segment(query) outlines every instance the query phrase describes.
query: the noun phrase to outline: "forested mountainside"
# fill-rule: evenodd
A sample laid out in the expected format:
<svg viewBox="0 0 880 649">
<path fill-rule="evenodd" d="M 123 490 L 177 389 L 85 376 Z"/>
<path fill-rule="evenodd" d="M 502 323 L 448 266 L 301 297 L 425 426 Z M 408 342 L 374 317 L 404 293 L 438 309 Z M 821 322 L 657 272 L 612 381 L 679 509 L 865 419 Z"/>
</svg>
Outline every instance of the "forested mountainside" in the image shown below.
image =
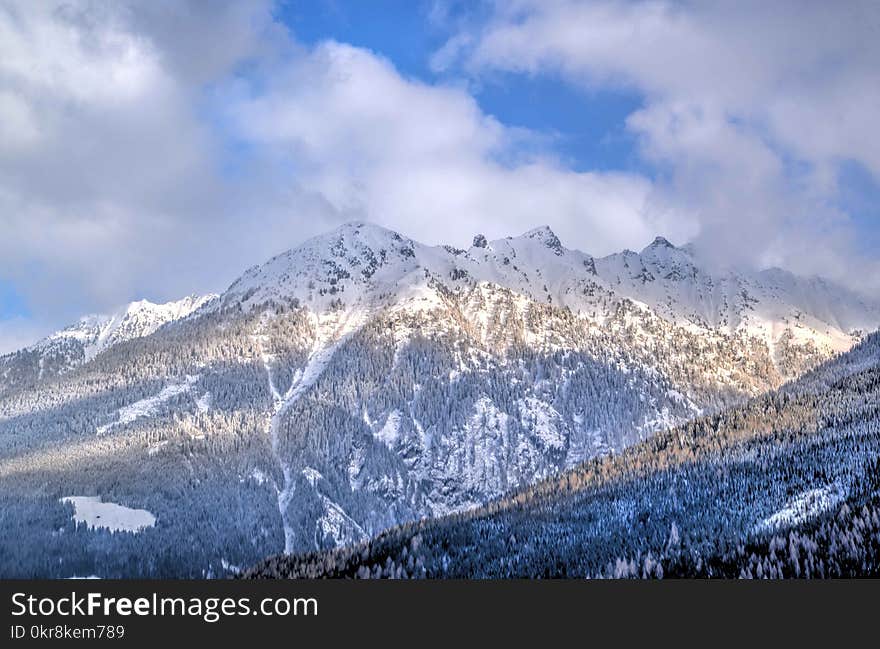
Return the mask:
<svg viewBox="0 0 880 649">
<path fill-rule="evenodd" d="M 880 576 L 880 334 L 873 334 L 852 351 L 814 371 L 803 380 L 748 403 L 661 433 L 616 455 L 593 459 L 578 467 L 472 511 L 396 527 L 367 542 L 328 552 L 270 558 L 247 573 L 251 577 L 428 577 L 746 577 L 751 578 Z"/>
<path fill-rule="evenodd" d="M 49 362 L 45 344 L 3 358 L 0 369 L 0 576 L 229 576 L 269 555 L 331 548 L 357 543 L 400 523 L 469 510 L 594 458 L 605 458 L 676 424 L 714 413 L 776 388 L 850 346 L 880 322 L 877 307 L 841 288 L 780 273 L 708 272 L 693 251 L 659 239 L 643 251 L 599 258 L 565 248 L 548 228 L 493 242 L 478 236 L 469 250 L 426 246 L 374 225 L 354 223 L 312 240 L 247 272 L 218 298 L 195 299 L 158 324 L 130 329 L 138 335 L 109 336 L 107 324 L 64 338 L 76 341 L 60 363 Z M 614 455 L 595 464 L 608 467 L 631 455 Z M 127 517 L 122 524 L 107 524 L 110 515 Z"/>
</svg>

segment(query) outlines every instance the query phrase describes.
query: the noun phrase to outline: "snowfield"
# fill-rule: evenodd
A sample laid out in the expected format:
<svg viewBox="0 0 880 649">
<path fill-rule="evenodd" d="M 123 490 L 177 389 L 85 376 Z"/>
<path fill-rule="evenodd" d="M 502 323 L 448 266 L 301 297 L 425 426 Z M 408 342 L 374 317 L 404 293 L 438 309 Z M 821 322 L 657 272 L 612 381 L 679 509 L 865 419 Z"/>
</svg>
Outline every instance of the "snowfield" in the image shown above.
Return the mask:
<svg viewBox="0 0 880 649">
<path fill-rule="evenodd" d="M 98 427 L 95 433 L 102 435 L 115 427 L 133 422 L 139 419 L 154 416 L 158 410 L 159 406 L 174 397 L 190 390 L 200 377 L 196 376 L 186 376 L 182 382 L 177 382 L 167 385 L 156 395 L 135 402 L 118 410 L 118 417 L 117 421 Z"/>
<path fill-rule="evenodd" d="M 102 502 L 99 496 L 69 496 L 59 499 L 63 502 L 74 504 L 74 520 L 78 523 L 84 523 L 91 529 L 105 528 L 113 532 L 131 532 L 136 533 L 155 525 L 156 519 L 152 513 L 146 510 L 129 508 L 112 502 Z"/>
<path fill-rule="evenodd" d="M 395 409 L 389 414 L 385 424 L 380 430 L 374 433 L 375 437 L 392 450 L 400 435 L 400 430 L 401 412 Z"/>
<path fill-rule="evenodd" d="M 800 494 L 791 500 L 781 509 L 763 520 L 758 526 L 758 531 L 769 531 L 783 527 L 796 526 L 801 524 L 824 513 L 845 500 L 846 494 L 845 490 L 838 484 L 833 484 L 824 487 L 811 489 Z"/>
</svg>

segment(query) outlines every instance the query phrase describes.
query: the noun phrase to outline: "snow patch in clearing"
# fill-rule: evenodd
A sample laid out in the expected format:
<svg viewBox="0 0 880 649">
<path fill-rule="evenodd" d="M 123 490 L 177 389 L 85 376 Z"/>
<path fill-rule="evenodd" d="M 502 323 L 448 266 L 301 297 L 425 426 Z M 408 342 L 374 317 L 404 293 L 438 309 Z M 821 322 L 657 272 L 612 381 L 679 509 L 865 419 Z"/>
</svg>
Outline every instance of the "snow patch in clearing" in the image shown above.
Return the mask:
<svg viewBox="0 0 880 649">
<path fill-rule="evenodd" d="M 117 421 L 96 428 L 97 435 L 101 435 L 118 426 L 133 422 L 139 419 L 153 416 L 157 413 L 160 406 L 174 397 L 188 391 L 201 377 L 188 375 L 183 381 L 167 385 L 157 394 L 146 398 L 119 409 Z"/>
<path fill-rule="evenodd" d="M 112 532 L 123 531 L 136 533 L 144 529 L 155 525 L 156 519 L 152 513 L 146 510 L 129 508 L 112 502 L 102 502 L 99 496 L 70 496 L 59 499 L 63 502 L 74 504 L 74 520 L 78 523 L 85 523 L 89 529 L 105 528 Z"/>
<path fill-rule="evenodd" d="M 196 406 L 199 412 L 203 414 L 208 413 L 211 408 L 213 400 L 212 394 L 209 392 L 205 392 L 196 402 Z"/>
<path fill-rule="evenodd" d="M 311 467 L 305 467 L 302 471 L 303 475 L 313 488 L 316 486 L 317 482 L 323 479 L 323 475 L 318 471 Z"/>
<path fill-rule="evenodd" d="M 262 485 L 268 481 L 268 478 L 264 472 L 258 468 L 254 468 L 251 472 L 248 478 L 255 481 L 258 485 Z M 245 478 L 240 481 L 244 482 Z"/>
<path fill-rule="evenodd" d="M 781 509 L 772 515 L 764 519 L 758 526 L 758 531 L 770 531 L 783 527 L 796 526 L 818 516 L 827 511 L 844 500 L 846 496 L 845 490 L 839 484 L 834 484 L 823 487 L 812 489 L 802 493 L 791 500 Z"/>
<path fill-rule="evenodd" d="M 375 438 L 384 443 L 387 447 L 392 448 L 400 437 L 400 430 L 401 412 L 395 409 L 389 414 L 383 427 L 378 431 L 374 433 Z"/>
</svg>

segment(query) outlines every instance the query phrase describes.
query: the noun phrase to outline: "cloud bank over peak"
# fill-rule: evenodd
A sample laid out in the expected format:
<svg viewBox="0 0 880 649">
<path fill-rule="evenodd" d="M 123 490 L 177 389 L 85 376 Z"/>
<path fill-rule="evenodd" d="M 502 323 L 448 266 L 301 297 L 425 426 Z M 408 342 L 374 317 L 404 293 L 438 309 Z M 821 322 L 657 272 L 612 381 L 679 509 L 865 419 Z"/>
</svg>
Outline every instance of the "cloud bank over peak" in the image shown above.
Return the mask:
<svg viewBox="0 0 880 649">
<path fill-rule="evenodd" d="M 880 10 L 875 2 L 716 2 L 519 0 L 493 4 L 490 19 L 451 37 L 441 59 L 448 68 L 459 63 L 472 74 L 486 76 L 498 71 L 531 75 L 554 75 L 590 93 L 605 88 L 632 88 L 644 96 L 644 106 L 627 118 L 627 128 L 638 137 L 644 158 L 661 171 L 657 188 L 670 203 L 697 219 L 701 243 L 736 262 L 785 264 L 799 271 L 845 274 L 854 262 L 851 254 L 857 234 L 839 200 L 840 169 L 852 162 L 880 180 L 880 132 L 874 127 L 880 103 L 880 40 Z M 878 271 L 875 259 L 861 259 L 867 284 L 877 287 Z"/>
<path fill-rule="evenodd" d="M 668 228 L 685 237 L 688 225 L 651 211 L 648 199 L 652 184 L 642 177 L 624 173 L 577 173 L 567 169 L 547 153 L 526 153 L 531 133 L 507 127 L 482 111 L 475 100 L 458 86 L 431 85 L 401 76 L 390 62 L 368 51 L 329 40 L 291 61 L 282 70 L 256 82 L 257 89 L 236 103 L 230 112 L 234 130 L 278 160 L 287 160 L 299 183 L 320 193 L 338 212 L 369 219 L 427 241 L 465 243 L 478 229 L 491 236 L 502 236 L 547 221 L 573 241 L 610 251 L 631 241 L 649 238 L 658 227 Z"/>
</svg>

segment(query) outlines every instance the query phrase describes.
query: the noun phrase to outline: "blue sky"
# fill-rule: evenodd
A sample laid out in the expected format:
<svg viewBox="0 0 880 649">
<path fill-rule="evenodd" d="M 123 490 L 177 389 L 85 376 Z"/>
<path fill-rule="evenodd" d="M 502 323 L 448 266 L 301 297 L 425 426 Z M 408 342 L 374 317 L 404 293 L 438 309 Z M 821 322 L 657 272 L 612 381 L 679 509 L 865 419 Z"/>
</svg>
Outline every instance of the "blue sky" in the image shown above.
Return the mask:
<svg viewBox="0 0 880 649">
<path fill-rule="evenodd" d="M 780 265 L 799 273 L 827 275 L 870 294 L 880 289 L 880 132 L 875 125 L 880 96 L 880 47 L 872 30 L 880 14 L 876 2 L 804 3 L 793 0 L 765 3 L 587 0 L 521 0 L 516 2 L 285 0 L 149 3 L 132 0 L 57 3 L 13 0 L 0 8 L 0 289 L 0 352 L 7 351 L 88 312 L 106 311 L 134 299 L 170 300 L 192 292 L 221 291 L 245 268 L 349 219 L 365 217 L 426 242 L 464 244 L 478 231 L 501 237 L 549 223 L 566 244 L 598 255 L 645 245 L 659 233 L 676 242 L 694 241 L 719 263 L 752 266 Z"/>
<path fill-rule="evenodd" d="M 0 313 L 4 319 L 18 316 L 27 317 L 29 314 L 26 302 L 22 296 L 18 294 L 13 284 L 8 282 L 0 283 Z"/>
</svg>

